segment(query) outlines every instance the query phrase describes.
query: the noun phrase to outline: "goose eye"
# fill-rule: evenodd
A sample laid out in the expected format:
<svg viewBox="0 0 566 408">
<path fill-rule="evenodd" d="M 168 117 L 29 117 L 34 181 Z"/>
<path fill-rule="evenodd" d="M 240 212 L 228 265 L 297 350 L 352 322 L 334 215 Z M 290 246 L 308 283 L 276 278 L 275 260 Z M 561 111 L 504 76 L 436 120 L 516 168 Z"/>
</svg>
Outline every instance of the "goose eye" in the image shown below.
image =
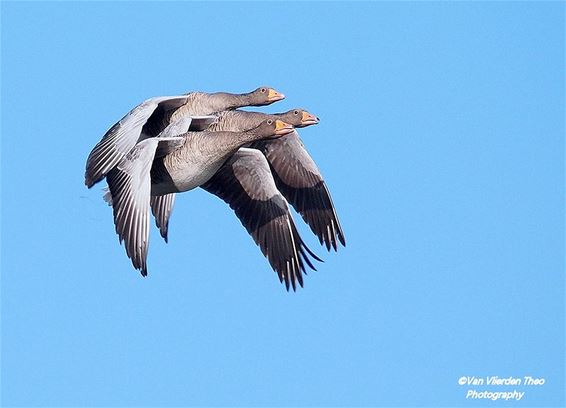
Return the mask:
<svg viewBox="0 0 566 408">
<path fill-rule="evenodd" d="M 266 91 L 266 88 L 261 88 L 260 92 L 261 91 L 263 93 L 267 92 Z"/>
<path fill-rule="evenodd" d="M 271 119 L 267 121 L 267 124 L 270 125 L 273 123 L 273 119 L 272 121 Z"/>
<path fill-rule="evenodd" d="M 296 115 L 298 115 L 299 111 L 298 113 L 298 110 L 295 110 L 294 113 Z"/>
</svg>

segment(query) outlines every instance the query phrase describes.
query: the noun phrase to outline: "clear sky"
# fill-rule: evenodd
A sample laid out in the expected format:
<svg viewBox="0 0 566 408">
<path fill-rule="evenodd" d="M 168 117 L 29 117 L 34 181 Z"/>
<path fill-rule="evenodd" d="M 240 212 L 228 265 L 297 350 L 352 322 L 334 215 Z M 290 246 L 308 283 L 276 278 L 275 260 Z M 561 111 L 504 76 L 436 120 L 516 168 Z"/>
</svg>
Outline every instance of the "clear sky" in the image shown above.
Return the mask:
<svg viewBox="0 0 566 408">
<path fill-rule="evenodd" d="M 2 3 L 2 185 L 2 405 L 7 406 L 524 406 L 564 406 L 564 2 L 245 3 L 119 2 Z M 306 277 L 305 288 L 288 294 L 233 213 L 217 198 L 199 190 L 180 195 L 171 221 L 170 244 L 163 243 L 152 225 L 148 279 L 134 271 L 115 235 L 110 208 L 102 201 L 102 183 L 88 191 L 84 185 L 84 165 L 89 151 L 110 126 L 144 98 L 197 90 L 243 92 L 266 84 L 288 95 L 286 100 L 263 110 L 276 112 L 302 106 L 321 118 L 321 123 L 300 133 L 328 182 L 346 234 L 347 247 L 328 255 L 298 217 L 303 237 L 327 261 Z M 460 376 L 543 377 L 546 384 L 538 387 L 474 387 L 480 390 L 525 392 L 523 400 L 514 402 L 465 399 L 469 386 L 457 385 Z"/>
</svg>

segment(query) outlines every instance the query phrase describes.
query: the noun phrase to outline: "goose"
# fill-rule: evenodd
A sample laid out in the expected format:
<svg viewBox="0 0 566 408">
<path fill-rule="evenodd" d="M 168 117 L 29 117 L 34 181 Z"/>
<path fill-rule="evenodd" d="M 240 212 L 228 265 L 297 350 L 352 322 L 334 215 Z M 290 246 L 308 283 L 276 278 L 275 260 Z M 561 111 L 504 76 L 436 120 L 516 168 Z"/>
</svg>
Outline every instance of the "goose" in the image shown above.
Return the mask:
<svg viewBox="0 0 566 408">
<path fill-rule="evenodd" d="M 184 129 L 183 133 L 188 130 L 204 130 L 214 119 L 210 114 L 219 111 L 234 109 L 245 106 L 263 106 L 284 99 L 284 95 L 271 88 L 263 86 L 251 92 L 242 94 L 234 94 L 223 92 L 212 93 L 192 92 L 184 95 L 156 97 L 148 99 L 135 107 L 107 131 L 100 142 L 93 148 L 87 160 L 85 175 L 85 185 L 90 188 L 100 181 L 140 142 L 148 138 L 156 136 L 166 128 L 170 123 L 179 121 L 185 117 L 192 117 L 190 128 Z"/>
<path fill-rule="evenodd" d="M 285 197 L 303 218 L 320 241 L 329 251 L 331 247 L 336 251 L 338 240 L 344 247 L 347 243 L 328 189 L 320 171 L 304 146 L 296 130 L 278 139 L 257 141 L 248 146 L 263 152 L 271 168 L 270 175 L 265 174 L 264 181 L 270 185 L 274 182 L 277 190 Z M 207 130 L 220 131 L 238 131 L 254 127 L 267 118 L 280 119 L 298 128 L 316 124 L 320 120 L 303 109 L 293 109 L 283 113 L 269 114 L 237 110 L 220 112 L 215 122 L 209 126 Z M 161 235 L 168 242 L 168 225 L 175 198 L 175 193 L 151 197 L 151 208 Z M 242 162 L 237 159 L 226 164 L 218 170 L 222 175 L 218 178 L 228 185 L 233 184 L 228 178 L 232 167 Z M 221 197 L 222 190 L 217 186 L 212 187 L 210 182 L 200 187 Z M 255 163 L 264 164 L 259 159 L 255 158 Z M 249 151 L 245 157 L 249 158 L 251 154 Z"/>
<path fill-rule="evenodd" d="M 113 207 L 114 222 L 120 243 L 124 242 L 127 255 L 131 260 L 134 268 L 140 270 L 142 276 L 147 276 L 147 260 L 149 229 L 149 209 L 151 196 L 189 191 L 207 182 L 230 157 L 242 146 L 258 140 L 281 137 L 293 131 L 293 126 L 280 120 L 267 119 L 252 129 L 243 132 L 213 131 L 189 132 L 176 136 L 169 136 L 176 132 L 175 124 L 170 125 L 156 137 L 145 139 L 135 145 L 106 175 L 109 190 L 105 197 L 106 201 Z M 303 265 L 296 247 L 292 229 L 288 224 L 286 230 L 279 228 L 276 232 L 277 245 L 264 249 L 272 262 L 277 261 L 276 266 L 290 268 L 291 273 L 297 270 Z"/>
</svg>

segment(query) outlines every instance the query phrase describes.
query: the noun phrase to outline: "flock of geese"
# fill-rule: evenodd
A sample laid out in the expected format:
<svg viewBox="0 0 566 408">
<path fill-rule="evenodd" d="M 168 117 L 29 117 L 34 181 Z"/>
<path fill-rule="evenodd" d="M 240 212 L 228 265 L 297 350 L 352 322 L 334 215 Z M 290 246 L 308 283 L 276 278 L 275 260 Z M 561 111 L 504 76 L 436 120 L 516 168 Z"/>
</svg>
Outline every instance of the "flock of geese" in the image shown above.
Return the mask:
<svg viewBox="0 0 566 408">
<path fill-rule="evenodd" d="M 301 108 L 282 113 L 269 114 L 240 110 L 247 106 L 265 106 L 284 99 L 284 95 L 269 87 L 260 87 L 252 92 L 243 94 L 190 92 L 186 95 L 150 98 L 134 108 L 109 130 L 91 152 L 86 162 L 85 185 L 90 188 L 105 178 L 108 184 L 105 200 L 112 206 L 116 231 L 134 267 L 147 276 L 147 258 L 151 209 L 161 235 L 167 243 L 169 221 L 177 193 L 200 187 L 228 203 L 287 288 L 303 285 L 303 275 L 308 267 L 315 270 L 312 260 L 322 261 L 305 244 L 299 234 L 288 205 L 292 205 L 327 249 L 337 250 L 338 242 L 345 246 L 345 238 L 327 187 L 318 168 L 306 150 L 295 129 L 317 124 L 319 119 Z"/>
</svg>

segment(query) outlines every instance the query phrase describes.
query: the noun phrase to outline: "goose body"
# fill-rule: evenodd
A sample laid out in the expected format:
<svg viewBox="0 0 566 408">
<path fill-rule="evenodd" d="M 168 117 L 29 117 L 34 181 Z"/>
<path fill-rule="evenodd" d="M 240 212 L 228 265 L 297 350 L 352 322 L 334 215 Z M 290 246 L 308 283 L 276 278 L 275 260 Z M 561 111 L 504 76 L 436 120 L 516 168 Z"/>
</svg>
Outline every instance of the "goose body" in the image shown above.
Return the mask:
<svg viewBox="0 0 566 408">
<path fill-rule="evenodd" d="M 171 124 L 191 117 L 189 127 L 183 130 L 182 134 L 189 130 L 201 130 L 206 128 L 215 117 L 205 116 L 220 110 L 228 110 L 246 106 L 261 106 L 268 105 L 285 97 L 271 88 L 261 87 L 252 92 L 243 94 L 192 92 L 186 95 L 157 97 L 148 99 L 134 108 L 112 127 L 92 150 L 87 160 L 85 175 L 85 184 L 90 188 L 103 179 L 113 167 L 141 141 L 158 135 Z"/>
<path fill-rule="evenodd" d="M 337 251 L 338 243 L 345 245 L 345 238 L 329 191 L 318 167 L 307 151 L 296 130 L 278 139 L 258 141 L 245 145 L 263 152 L 269 164 L 270 171 L 265 173 L 265 178 L 270 177 L 280 192 L 300 214 L 322 244 L 328 249 L 332 248 Z M 219 132 L 226 131 L 240 131 L 254 127 L 268 118 L 275 120 L 280 119 L 297 127 L 302 127 L 318 123 L 318 118 L 301 109 L 294 109 L 284 113 L 270 114 L 237 110 L 221 112 L 217 114 L 217 118 L 206 130 Z M 174 203 L 174 193 L 152 200 L 152 210 L 163 238 L 167 241 L 168 222 Z M 226 165 L 217 170 L 221 172 L 227 172 Z M 169 203 L 164 206 L 163 202 Z M 207 189 L 206 185 L 202 187 Z"/>
<path fill-rule="evenodd" d="M 163 157 L 159 157 L 154 160 L 151 172 L 151 178 L 152 182 L 151 195 L 156 196 L 172 193 L 189 191 L 203 184 L 215 174 L 225 161 L 237 151 L 239 147 L 252 141 L 257 140 L 258 136 L 252 132 L 222 132 L 204 131 L 202 132 L 189 132 L 182 135 L 183 140 L 175 150 Z"/>
<path fill-rule="evenodd" d="M 147 255 L 149 232 L 149 209 L 152 195 L 188 191 L 207 181 L 238 148 L 247 143 L 266 138 L 281 136 L 292 131 L 293 127 L 281 121 L 267 120 L 255 128 L 244 132 L 191 132 L 175 137 L 162 136 L 146 139 L 139 143 L 113 168 L 107 174 L 109 193 L 106 198 L 113 208 L 114 220 L 119 240 L 124 242 L 127 254 L 135 268 L 140 270 L 143 276 L 147 275 Z"/>
</svg>

